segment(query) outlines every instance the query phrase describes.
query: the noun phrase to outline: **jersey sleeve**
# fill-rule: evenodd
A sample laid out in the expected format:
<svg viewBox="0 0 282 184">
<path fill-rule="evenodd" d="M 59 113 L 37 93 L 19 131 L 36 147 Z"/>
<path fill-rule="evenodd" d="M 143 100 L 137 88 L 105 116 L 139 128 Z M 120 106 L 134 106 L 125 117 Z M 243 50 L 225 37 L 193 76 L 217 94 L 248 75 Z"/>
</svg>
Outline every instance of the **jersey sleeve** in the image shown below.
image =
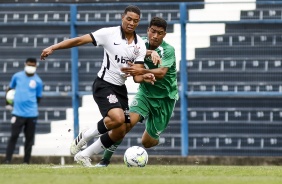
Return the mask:
<svg viewBox="0 0 282 184">
<path fill-rule="evenodd" d="M 41 98 L 42 96 L 43 87 L 43 83 L 41 79 L 39 77 L 38 83 L 37 81 L 38 85 L 37 83 L 36 93 L 36 96 Z"/>
<path fill-rule="evenodd" d="M 17 76 L 15 73 L 12 77 L 11 82 L 10 80 L 9 88 L 15 89 L 16 85 Z"/>
<path fill-rule="evenodd" d="M 135 62 L 137 64 L 143 64 L 144 62 L 144 61 L 146 54 L 146 47 L 144 41 L 140 39 L 140 49 L 139 54 L 136 59 Z"/>
<path fill-rule="evenodd" d="M 161 66 L 164 67 L 171 67 L 174 63 L 176 59 L 175 56 L 175 49 L 172 47 L 168 47 L 164 52 L 164 56 L 162 58 L 162 62 Z"/>
<path fill-rule="evenodd" d="M 101 46 L 105 44 L 106 43 L 107 43 L 109 37 L 108 35 L 112 34 L 112 29 L 108 28 L 104 28 L 100 29 L 94 32 L 90 33 L 90 37 L 91 36 L 93 40 L 93 44 L 96 46 Z"/>
</svg>

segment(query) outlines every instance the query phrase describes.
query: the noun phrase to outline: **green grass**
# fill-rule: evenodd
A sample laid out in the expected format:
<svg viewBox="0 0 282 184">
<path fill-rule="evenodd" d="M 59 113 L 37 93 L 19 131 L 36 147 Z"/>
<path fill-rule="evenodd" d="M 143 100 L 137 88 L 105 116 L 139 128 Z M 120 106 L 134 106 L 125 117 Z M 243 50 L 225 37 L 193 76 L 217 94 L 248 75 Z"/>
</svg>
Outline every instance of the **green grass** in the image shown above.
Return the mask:
<svg viewBox="0 0 282 184">
<path fill-rule="evenodd" d="M 64 167 L 57 165 L 0 165 L 0 184 L 46 184 L 76 184 L 101 183 L 106 184 L 110 183 L 121 184 L 146 184 L 150 183 L 155 184 L 191 184 L 245 184 L 282 184 L 282 167 L 276 166 L 199 166 L 182 166 L 148 165 L 143 168 L 128 168 L 123 165 L 115 165 L 113 164 L 106 168 L 84 168 L 77 165 L 68 165 Z"/>
</svg>

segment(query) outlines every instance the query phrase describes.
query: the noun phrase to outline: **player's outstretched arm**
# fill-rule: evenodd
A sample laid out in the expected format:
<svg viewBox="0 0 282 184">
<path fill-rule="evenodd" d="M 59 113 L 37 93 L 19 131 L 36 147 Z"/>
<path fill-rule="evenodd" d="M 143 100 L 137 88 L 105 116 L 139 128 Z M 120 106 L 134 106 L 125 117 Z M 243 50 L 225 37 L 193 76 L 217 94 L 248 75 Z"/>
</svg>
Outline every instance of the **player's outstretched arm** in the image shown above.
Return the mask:
<svg viewBox="0 0 282 184">
<path fill-rule="evenodd" d="M 166 74 L 168 70 L 168 68 L 167 67 L 163 67 L 152 69 L 146 69 L 142 67 L 138 66 L 138 64 L 136 64 L 128 63 L 129 67 L 125 67 L 121 68 L 121 71 L 127 74 L 129 74 L 133 76 L 142 75 L 147 73 L 151 73 L 154 74 L 155 78 L 158 79 L 162 79 Z"/>
<path fill-rule="evenodd" d="M 46 48 L 42 51 L 41 56 L 40 55 L 41 60 L 45 60 L 45 58 L 52 54 L 55 50 L 66 49 L 85 44 L 93 42 L 93 41 L 90 35 L 88 34 L 85 35 L 65 40 L 56 44 L 50 46 Z"/>
</svg>

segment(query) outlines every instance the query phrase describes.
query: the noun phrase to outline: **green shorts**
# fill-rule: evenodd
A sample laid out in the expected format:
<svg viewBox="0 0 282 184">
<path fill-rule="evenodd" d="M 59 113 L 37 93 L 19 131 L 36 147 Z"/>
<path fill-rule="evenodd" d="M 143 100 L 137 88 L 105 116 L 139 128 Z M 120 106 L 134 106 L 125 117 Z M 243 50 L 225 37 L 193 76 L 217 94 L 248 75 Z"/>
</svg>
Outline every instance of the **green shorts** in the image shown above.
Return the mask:
<svg viewBox="0 0 282 184">
<path fill-rule="evenodd" d="M 141 118 L 147 119 L 146 120 L 146 130 L 151 137 L 157 140 L 159 139 L 160 135 L 166 128 L 172 115 L 176 101 L 175 99 L 165 98 L 148 98 L 144 95 L 137 93 L 132 102 L 130 105 L 130 112 L 136 113 L 142 116 Z"/>
</svg>

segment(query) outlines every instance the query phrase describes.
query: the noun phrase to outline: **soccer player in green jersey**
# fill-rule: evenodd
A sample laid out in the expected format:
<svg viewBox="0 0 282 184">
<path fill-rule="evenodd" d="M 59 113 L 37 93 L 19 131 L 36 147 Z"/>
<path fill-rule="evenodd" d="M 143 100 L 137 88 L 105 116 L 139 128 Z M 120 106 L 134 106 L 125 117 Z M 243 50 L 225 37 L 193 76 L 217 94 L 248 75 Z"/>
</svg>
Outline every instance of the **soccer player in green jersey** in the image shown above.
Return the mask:
<svg viewBox="0 0 282 184">
<path fill-rule="evenodd" d="M 174 48 L 163 40 L 166 34 L 167 22 L 163 19 L 155 16 L 150 22 L 147 32 L 147 37 L 143 38 L 145 42 L 147 50 L 144 64 L 145 68 L 136 67 L 132 64 L 128 67 L 121 69 L 125 73 L 134 76 L 146 73 L 154 73 L 156 80 L 153 86 L 151 83 L 140 83 L 138 91 L 130 106 L 130 117 L 131 123 L 127 130 L 127 132 L 139 122 L 146 119 L 146 128 L 142 137 L 142 143 L 145 148 L 149 148 L 159 144 L 160 135 L 166 128 L 172 115 L 175 104 L 178 99 L 177 76 L 175 52 Z M 95 167 L 107 167 L 113 154 L 122 141 L 121 139 L 109 148 L 105 150 L 102 160 Z M 156 53 L 160 57 L 161 61 L 159 64 L 155 64 Z"/>
</svg>

